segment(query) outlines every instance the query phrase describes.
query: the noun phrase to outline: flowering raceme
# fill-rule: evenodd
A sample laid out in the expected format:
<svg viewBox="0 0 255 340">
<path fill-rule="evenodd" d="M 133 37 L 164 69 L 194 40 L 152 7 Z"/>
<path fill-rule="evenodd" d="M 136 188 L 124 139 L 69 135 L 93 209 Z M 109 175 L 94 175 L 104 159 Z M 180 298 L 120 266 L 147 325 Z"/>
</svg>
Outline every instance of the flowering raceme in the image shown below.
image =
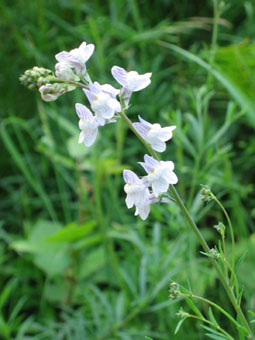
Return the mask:
<svg viewBox="0 0 255 340">
<path fill-rule="evenodd" d="M 115 118 L 122 117 L 126 117 L 124 111 L 127 109 L 132 93 L 146 88 L 151 82 L 151 73 L 139 74 L 135 71 L 128 71 L 118 66 L 113 66 L 111 72 L 114 78 L 122 87 L 120 90 L 115 88 L 109 84 L 100 84 L 96 81 L 92 83 L 86 67 L 86 63 L 94 52 L 95 45 L 84 42 L 79 47 L 68 51 L 62 51 L 56 55 L 55 75 L 51 70 L 35 67 L 31 70 L 27 70 L 24 75 L 20 78 L 23 84 L 31 89 L 38 88 L 41 94 L 42 99 L 46 101 L 53 101 L 66 92 L 71 91 L 78 87 L 82 88 L 90 104 L 91 110 L 81 103 L 75 103 L 75 109 L 79 119 L 79 124 L 80 133 L 78 142 L 88 147 L 92 146 L 96 139 L 98 132 L 98 128 L 112 122 L 116 122 Z M 144 157 L 144 162 L 139 162 L 148 174 L 140 179 L 132 170 L 124 170 L 123 175 L 125 183 L 124 190 L 126 194 L 126 204 L 129 209 L 135 206 L 135 215 L 139 215 L 144 220 L 148 217 L 150 210 L 151 204 L 158 202 L 169 202 L 169 198 L 166 194 L 170 184 L 176 184 L 178 180 L 174 172 L 174 163 L 171 161 L 161 161 L 157 160 L 153 157 L 146 155 Z M 160 152 L 166 151 L 166 142 L 172 138 L 172 132 L 177 126 L 161 127 L 159 123 L 152 124 L 138 116 L 140 122 L 131 123 L 127 117 L 125 119 L 133 130 L 133 127 L 143 140 L 150 145 L 153 150 Z"/>
</svg>

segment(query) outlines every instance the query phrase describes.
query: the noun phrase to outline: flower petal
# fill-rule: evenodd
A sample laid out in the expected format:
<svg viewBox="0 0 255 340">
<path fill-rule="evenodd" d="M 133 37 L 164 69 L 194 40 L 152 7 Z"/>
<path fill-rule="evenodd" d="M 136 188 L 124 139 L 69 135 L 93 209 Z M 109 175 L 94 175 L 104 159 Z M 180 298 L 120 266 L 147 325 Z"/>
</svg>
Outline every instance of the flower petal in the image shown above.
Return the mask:
<svg viewBox="0 0 255 340">
<path fill-rule="evenodd" d="M 176 130 L 176 126 L 171 126 L 162 128 L 161 129 L 159 138 L 164 142 L 167 141 L 172 138 L 172 132 L 175 128 Z"/>
<path fill-rule="evenodd" d="M 122 68 L 117 66 L 113 66 L 111 70 L 111 72 L 113 76 L 118 83 L 124 87 L 126 87 L 126 83 L 127 73 L 128 75 L 127 71 Z"/>
<path fill-rule="evenodd" d="M 123 172 L 123 177 L 125 182 L 129 184 L 139 184 L 140 179 L 139 178 L 132 170 L 126 170 L 126 168 Z"/>
<path fill-rule="evenodd" d="M 85 105 L 78 103 L 76 103 L 75 106 L 76 112 L 78 116 L 81 120 L 84 120 L 89 121 L 93 119 L 93 116 L 91 112 Z"/>
<path fill-rule="evenodd" d="M 130 71 L 129 73 L 128 71 L 126 82 L 126 87 L 133 92 L 139 91 L 147 87 L 151 82 L 150 78 L 152 74 L 153 73 L 148 73 L 141 75 L 140 75 L 135 71 Z"/>
</svg>

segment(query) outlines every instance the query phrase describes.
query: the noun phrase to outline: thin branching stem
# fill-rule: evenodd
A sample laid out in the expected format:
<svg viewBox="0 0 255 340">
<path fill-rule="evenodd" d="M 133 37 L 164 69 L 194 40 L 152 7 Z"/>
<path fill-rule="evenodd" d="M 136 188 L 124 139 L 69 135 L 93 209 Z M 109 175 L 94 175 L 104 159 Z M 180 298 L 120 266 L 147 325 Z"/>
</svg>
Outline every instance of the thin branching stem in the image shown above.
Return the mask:
<svg viewBox="0 0 255 340">
<path fill-rule="evenodd" d="M 210 257 L 211 262 L 213 265 L 224 288 L 241 322 L 246 329 L 249 335 L 249 339 L 255 340 L 255 336 L 253 334 L 251 330 L 248 322 L 232 290 L 229 285 L 227 280 L 219 265 L 216 260 Z M 169 185 L 169 189 L 177 204 L 181 210 L 188 223 L 197 237 L 203 249 L 207 253 L 209 253 L 210 249 L 208 245 L 188 211 L 177 191 L 173 185 Z M 127 123 L 129 127 L 134 133 L 146 148 L 151 155 L 156 159 L 159 160 L 159 158 L 155 152 L 151 147 L 139 134 L 135 129 L 130 119 L 126 116 L 124 106 L 120 114 L 121 118 Z"/>
<path fill-rule="evenodd" d="M 235 240 L 234 235 L 233 228 L 230 217 L 229 216 L 223 205 L 221 203 L 214 194 L 214 200 L 219 206 L 223 212 L 226 218 L 229 225 L 231 238 L 231 250 L 232 268 L 234 272 L 235 266 Z M 233 280 L 233 276 L 232 274 L 232 278 Z"/>
</svg>

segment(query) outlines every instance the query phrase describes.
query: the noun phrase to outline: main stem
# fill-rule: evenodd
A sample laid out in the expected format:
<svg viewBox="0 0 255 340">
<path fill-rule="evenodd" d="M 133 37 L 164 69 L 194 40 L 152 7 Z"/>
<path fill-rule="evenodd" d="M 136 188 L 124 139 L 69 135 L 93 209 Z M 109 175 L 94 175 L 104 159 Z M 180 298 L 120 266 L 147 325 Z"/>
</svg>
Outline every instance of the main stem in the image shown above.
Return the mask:
<svg viewBox="0 0 255 340">
<path fill-rule="evenodd" d="M 221 269 L 216 260 L 210 257 L 210 259 L 227 294 L 240 320 L 243 325 L 247 330 L 249 334 L 249 339 L 255 340 L 255 338 L 245 317 L 239 305 L 233 292 L 229 286 L 227 281 Z M 208 245 L 188 211 L 177 191 L 173 185 L 170 185 L 169 189 L 177 204 L 181 210 L 190 226 L 197 237 L 203 249 L 207 253 L 209 253 L 210 249 Z M 127 123 L 129 127 L 143 144 L 149 152 L 155 159 L 159 160 L 157 154 L 153 151 L 151 147 L 139 134 L 133 126 L 132 122 L 130 120 L 126 115 L 123 108 L 120 114 L 121 118 Z"/>
</svg>

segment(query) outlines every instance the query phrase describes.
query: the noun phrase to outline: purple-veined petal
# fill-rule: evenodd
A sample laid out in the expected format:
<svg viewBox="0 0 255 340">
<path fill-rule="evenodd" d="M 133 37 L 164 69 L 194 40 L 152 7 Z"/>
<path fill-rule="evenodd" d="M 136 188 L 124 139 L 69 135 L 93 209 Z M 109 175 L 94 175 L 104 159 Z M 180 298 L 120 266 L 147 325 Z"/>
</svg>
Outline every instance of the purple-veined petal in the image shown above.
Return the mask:
<svg viewBox="0 0 255 340">
<path fill-rule="evenodd" d="M 123 171 L 123 175 L 124 181 L 128 184 L 139 184 L 140 182 L 140 180 L 138 176 L 131 170 L 125 170 Z"/>
<path fill-rule="evenodd" d="M 143 119 L 139 114 L 138 117 L 140 121 L 140 123 L 144 124 L 143 125 L 148 127 L 149 128 L 150 128 L 152 124 Z"/>
<path fill-rule="evenodd" d="M 55 55 L 56 60 L 60 62 L 64 62 L 68 59 L 69 55 L 69 52 L 65 51 L 62 51 Z"/>
<path fill-rule="evenodd" d="M 111 72 L 113 76 L 118 83 L 124 87 L 126 87 L 126 83 L 127 71 L 122 68 L 117 66 L 113 66 L 111 70 Z"/>
<path fill-rule="evenodd" d="M 144 157 L 144 161 L 146 162 L 138 162 L 145 170 L 148 173 L 155 169 L 155 167 L 157 167 L 160 163 L 160 162 L 156 160 L 152 157 L 146 154 Z"/>
<path fill-rule="evenodd" d="M 148 128 L 142 125 L 141 123 L 136 122 L 132 124 L 134 125 L 133 126 L 136 130 L 142 137 L 142 138 L 146 140 L 146 137 L 148 132 Z"/>
<path fill-rule="evenodd" d="M 93 116 L 91 112 L 85 105 L 78 103 L 76 103 L 75 106 L 76 112 L 78 116 L 81 120 L 90 120 L 94 117 Z"/>
<path fill-rule="evenodd" d="M 90 103 L 91 104 L 96 97 L 90 90 L 84 89 L 83 90 Z"/>
</svg>

